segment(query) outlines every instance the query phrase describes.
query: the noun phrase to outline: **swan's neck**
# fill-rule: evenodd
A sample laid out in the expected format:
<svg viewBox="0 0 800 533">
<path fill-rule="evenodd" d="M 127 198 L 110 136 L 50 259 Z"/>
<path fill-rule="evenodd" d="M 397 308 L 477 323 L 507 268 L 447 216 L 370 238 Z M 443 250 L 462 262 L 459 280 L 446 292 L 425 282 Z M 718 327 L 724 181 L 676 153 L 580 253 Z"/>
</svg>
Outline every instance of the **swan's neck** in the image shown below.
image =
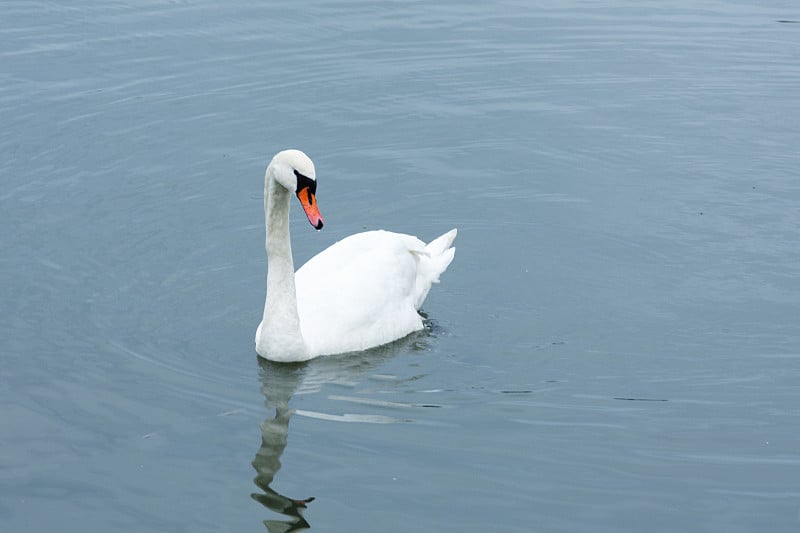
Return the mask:
<svg viewBox="0 0 800 533">
<path fill-rule="evenodd" d="M 294 268 L 291 247 L 289 226 L 290 192 L 274 180 L 269 168 L 265 182 L 265 199 L 266 247 L 268 267 L 266 299 L 262 323 L 260 328 L 259 353 L 269 354 L 270 358 L 275 360 L 288 359 L 297 360 L 299 356 L 305 356 L 307 350 L 301 334 L 295 286 Z"/>
</svg>

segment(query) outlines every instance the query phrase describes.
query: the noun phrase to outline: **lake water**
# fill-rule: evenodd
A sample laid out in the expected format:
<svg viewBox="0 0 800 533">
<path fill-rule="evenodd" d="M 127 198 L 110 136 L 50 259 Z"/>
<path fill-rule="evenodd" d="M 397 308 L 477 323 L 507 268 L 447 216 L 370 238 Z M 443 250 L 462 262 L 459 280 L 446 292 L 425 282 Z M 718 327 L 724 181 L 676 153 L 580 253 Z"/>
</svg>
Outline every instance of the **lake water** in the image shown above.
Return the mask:
<svg viewBox="0 0 800 533">
<path fill-rule="evenodd" d="M 315 531 L 696 532 L 799 531 L 800 511 L 800 14 L 796 2 L 755 0 L 411 2 L 16 1 L 4 2 L 0 31 L 0 532 L 243 532 L 309 527 Z M 258 362 L 252 340 L 263 309 L 265 278 L 262 195 L 264 167 L 275 152 L 292 146 L 315 159 L 325 230 L 315 233 L 296 204 L 291 215 L 297 265 L 345 235 L 383 227 L 429 239 L 458 226 L 456 260 L 425 302 L 428 330 L 378 350 L 288 366 Z"/>
</svg>

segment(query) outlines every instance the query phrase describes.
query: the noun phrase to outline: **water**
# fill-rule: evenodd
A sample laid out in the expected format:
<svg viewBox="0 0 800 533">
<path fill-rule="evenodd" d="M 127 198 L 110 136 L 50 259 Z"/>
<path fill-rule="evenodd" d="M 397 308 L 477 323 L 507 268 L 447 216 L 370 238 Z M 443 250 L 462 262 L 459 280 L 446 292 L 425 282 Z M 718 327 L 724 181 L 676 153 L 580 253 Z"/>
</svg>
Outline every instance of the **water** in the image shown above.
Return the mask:
<svg viewBox="0 0 800 533">
<path fill-rule="evenodd" d="M 796 531 L 800 522 L 798 395 L 800 372 L 800 181 L 799 15 L 793 2 L 572 2 L 296 2 L 283 5 L 245 2 L 5 2 L 0 23 L 0 280 L 0 384 L 0 531 L 280 531 L 304 525 L 320 531 Z M 457 258 L 425 304 L 429 330 L 373 352 L 286 367 L 257 362 L 252 337 L 263 307 L 265 267 L 261 195 L 264 166 L 274 152 L 287 147 L 303 148 L 316 162 L 325 230 L 314 233 L 295 205 L 292 215 L 294 252 L 298 264 L 346 234 L 377 227 L 409 232 L 427 240 L 458 226 Z"/>
</svg>

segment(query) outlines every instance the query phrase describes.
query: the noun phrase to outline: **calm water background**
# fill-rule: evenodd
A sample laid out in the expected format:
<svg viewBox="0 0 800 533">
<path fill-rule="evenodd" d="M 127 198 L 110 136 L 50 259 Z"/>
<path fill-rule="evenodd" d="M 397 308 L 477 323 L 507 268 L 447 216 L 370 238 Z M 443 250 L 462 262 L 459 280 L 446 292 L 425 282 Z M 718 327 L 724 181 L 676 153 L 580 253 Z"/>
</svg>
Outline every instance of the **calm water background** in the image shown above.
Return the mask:
<svg viewBox="0 0 800 533">
<path fill-rule="evenodd" d="M 6 1 L 0 23 L 0 528 L 3 532 L 76 531 L 276 531 L 306 522 L 317 531 L 594 531 L 797 531 L 800 526 L 800 28 L 797 2 L 713 1 L 365 2 L 76 1 L 66 2 Z M 367 228 L 387 228 L 429 238 L 458 226 L 457 259 L 425 304 L 430 330 L 374 352 L 286 367 L 258 363 L 252 344 L 264 299 L 262 172 L 274 151 L 301 147 L 315 159 L 326 228 L 316 234 L 293 207 L 293 240 L 297 264 L 345 235 Z M 288 499 L 317 497 L 304 512 Z"/>
</svg>

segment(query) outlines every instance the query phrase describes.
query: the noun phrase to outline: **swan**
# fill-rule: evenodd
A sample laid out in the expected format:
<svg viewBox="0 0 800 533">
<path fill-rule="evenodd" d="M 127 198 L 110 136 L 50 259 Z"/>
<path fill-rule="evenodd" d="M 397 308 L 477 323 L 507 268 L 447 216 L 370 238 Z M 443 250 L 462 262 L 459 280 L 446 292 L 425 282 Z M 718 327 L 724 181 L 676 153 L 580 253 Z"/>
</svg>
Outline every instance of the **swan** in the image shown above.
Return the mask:
<svg viewBox="0 0 800 533">
<path fill-rule="evenodd" d="M 418 311 L 430 289 L 454 258 L 455 248 L 451 246 L 458 230 L 453 229 L 427 244 L 413 236 L 380 230 L 355 234 L 337 242 L 313 257 L 295 272 L 290 243 L 289 218 L 291 192 L 297 196 L 311 225 L 319 231 L 324 223 L 316 201 L 316 177 L 314 163 L 300 150 L 284 150 L 274 155 L 265 172 L 264 199 L 267 263 L 266 297 L 262 320 L 257 329 L 255 339 L 256 353 L 265 359 L 281 362 L 300 362 L 319 356 L 364 350 L 391 342 L 423 328 L 423 321 Z"/>
</svg>

